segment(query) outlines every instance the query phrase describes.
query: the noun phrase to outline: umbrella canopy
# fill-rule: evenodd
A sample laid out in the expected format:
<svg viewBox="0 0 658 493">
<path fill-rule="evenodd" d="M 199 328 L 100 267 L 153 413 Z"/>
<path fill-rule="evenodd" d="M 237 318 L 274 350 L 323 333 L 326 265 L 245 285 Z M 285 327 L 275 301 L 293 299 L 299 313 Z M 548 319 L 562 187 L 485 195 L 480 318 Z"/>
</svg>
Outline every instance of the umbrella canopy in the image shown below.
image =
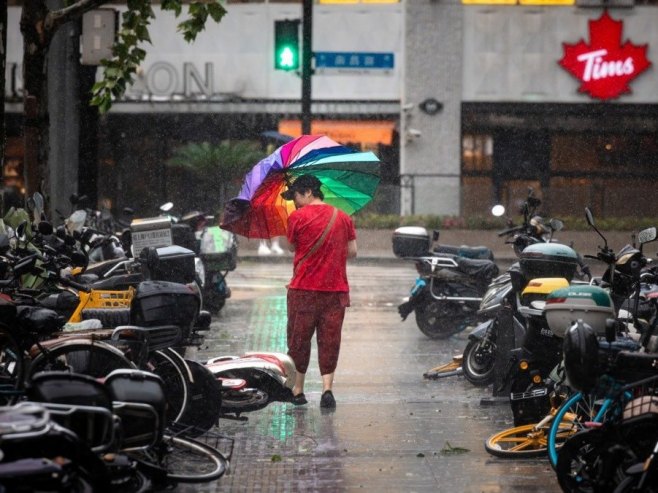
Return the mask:
<svg viewBox="0 0 658 493">
<path fill-rule="evenodd" d="M 323 135 L 303 135 L 280 147 L 253 167 L 245 176 L 239 195 L 226 204 L 222 228 L 249 238 L 269 238 L 286 235 L 288 215 L 295 209 L 294 203 L 283 199 L 281 195 L 298 176 L 305 174 L 313 175 L 321 181 L 325 202 L 339 208 L 349 214 L 353 214 L 367 204 L 372 198 L 380 181 L 379 160 L 372 152 L 360 152 L 341 145 Z"/>
</svg>

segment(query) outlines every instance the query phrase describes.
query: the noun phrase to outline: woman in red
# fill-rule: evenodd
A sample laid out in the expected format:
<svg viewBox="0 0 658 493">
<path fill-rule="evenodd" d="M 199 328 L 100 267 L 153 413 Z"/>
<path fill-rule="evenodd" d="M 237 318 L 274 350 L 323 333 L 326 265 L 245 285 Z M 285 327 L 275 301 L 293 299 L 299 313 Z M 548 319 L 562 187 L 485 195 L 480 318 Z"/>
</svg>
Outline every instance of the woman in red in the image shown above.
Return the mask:
<svg viewBox="0 0 658 493">
<path fill-rule="evenodd" d="M 356 256 L 357 252 L 355 228 L 351 219 L 347 214 L 325 203 L 320 181 L 312 175 L 301 175 L 282 195 L 285 200 L 293 200 L 297 209 L 289 216 L 287 237 L 290 248 L 294 253 L 293 276 L 288 289 L 287 302 L 288 318 L 287 331 L 288 353 L 295 363 L 297 374 L 291 402 L 298 405 L 307 403 L 304 393 L 304 381 L 310 358 L 312 336 L 317 330 L 318 360 L 323 383 L 323 392 L 320 404 L 323 408 L 335 408 L 336 403 L 332 391 L 332 386 L 340 348 L 342 325 L 346 308 L 349 304 L 349 288 L 346 271 L 347 259 Z"/>
</svg>

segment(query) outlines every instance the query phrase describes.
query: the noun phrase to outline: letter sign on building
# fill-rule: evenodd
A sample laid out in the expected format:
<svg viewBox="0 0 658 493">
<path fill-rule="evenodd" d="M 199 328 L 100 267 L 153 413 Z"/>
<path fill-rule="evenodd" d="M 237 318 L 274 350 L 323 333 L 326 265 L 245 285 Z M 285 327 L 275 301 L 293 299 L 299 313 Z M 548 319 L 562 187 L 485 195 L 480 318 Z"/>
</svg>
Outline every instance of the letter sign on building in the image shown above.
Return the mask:
<svg viewBox="0 0 658 493">
<path fill-rule="evenodd" d="M 622 43 L 623 21 L 612 20 L 606 10 L 598 20 L 589 20 L 590 44 L 581 39 L 577 44 L 563 43 L 564 55 L 559 64 L 581 82 L 579 92 L 588 93 L 591 97 L 603 100 L 614 99 L 623 94 L 631 92 L 629 83 L 648 68 L 651 64 L 646 55 L 648 45 L 635 45 L 627 40 Z"/>
</svg>

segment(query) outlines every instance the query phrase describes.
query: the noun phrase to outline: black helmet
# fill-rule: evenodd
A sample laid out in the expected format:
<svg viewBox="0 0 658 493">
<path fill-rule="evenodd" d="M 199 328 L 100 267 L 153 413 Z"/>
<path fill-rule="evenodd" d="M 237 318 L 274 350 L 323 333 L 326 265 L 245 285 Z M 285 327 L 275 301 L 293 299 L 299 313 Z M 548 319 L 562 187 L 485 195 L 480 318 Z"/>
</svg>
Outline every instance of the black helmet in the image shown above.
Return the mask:
<svg viewBox="0 0 658 493">
<path fill-rule="evenodd" d="M 578 391 L 587 392 L 593 388 L 599 375 L 599 345 L 597 337 L 593 329 L 581 320 L 579 320 L 568 329 L 564 337 L 563 348 L 564 365 L 568 381 L 571 387 Z"/>
</svg>

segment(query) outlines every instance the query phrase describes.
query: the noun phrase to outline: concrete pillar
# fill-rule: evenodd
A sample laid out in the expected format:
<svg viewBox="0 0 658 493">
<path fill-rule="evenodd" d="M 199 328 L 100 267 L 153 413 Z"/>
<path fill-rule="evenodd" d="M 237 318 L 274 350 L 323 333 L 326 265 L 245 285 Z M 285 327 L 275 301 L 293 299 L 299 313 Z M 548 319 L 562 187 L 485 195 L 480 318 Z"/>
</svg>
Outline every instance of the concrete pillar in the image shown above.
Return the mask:
<svg viewBox="0 0 658 493">
<path fill-rule="evenodd" d="M 70 211 L 69 196 L 78 190 L 79 134 L 79 94 L 78 90 L 79 46 L 79 31 L 77 22 L 70 22 L 58 29 L 51 43 L 48 56 L 48 99 L 50 119 L 47 191 L 49 201 L 47 213 L 52 220 L 58 221 L 57 210 L 67 216 Z"/>
<path fill-rule="evenodd" d="M 403 94 L 401 100 L 400 164 L 401 182 L 401 215 L 419 214 L 459 215 L 461 207 L 460 179 L 461 161 L 461 119 L 463 32 L 463 8 L 459 0 L 406 0 L 404 25 L 405 35 Z M 434 100 L 440 102 L 440 110 L 433 115 L 422 110 L 420 106 L 423 102 Z"/>
</svg>

